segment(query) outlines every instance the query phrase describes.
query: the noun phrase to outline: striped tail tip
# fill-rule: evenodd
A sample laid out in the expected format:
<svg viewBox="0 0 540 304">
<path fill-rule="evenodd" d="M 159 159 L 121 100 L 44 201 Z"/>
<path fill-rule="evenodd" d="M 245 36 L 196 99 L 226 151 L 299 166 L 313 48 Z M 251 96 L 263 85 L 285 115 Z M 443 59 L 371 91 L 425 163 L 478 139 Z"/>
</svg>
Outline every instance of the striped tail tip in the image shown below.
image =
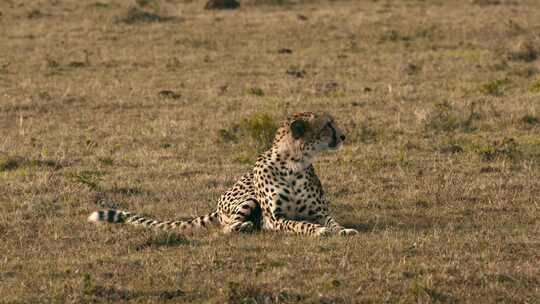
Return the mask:
<svg viewBox="0 0 540 304">
<path fill-rule="evenodd" d="M 100 211 L 96 211 L 92 213 L 87 219 L 89 222 L 100 222 Z"/>
<path fill-rule="evenodd" d="M 125 217 L 130 215 L 130 213 L 122 211 L 116 210 L 99 210 L 101 211 L 96 211 L 91 214 L 88 218 L 87 220 L 90 222 L 99 223 L 103 222 L 116 223 L 123 223 L 125 219 Z"/>
</svg>

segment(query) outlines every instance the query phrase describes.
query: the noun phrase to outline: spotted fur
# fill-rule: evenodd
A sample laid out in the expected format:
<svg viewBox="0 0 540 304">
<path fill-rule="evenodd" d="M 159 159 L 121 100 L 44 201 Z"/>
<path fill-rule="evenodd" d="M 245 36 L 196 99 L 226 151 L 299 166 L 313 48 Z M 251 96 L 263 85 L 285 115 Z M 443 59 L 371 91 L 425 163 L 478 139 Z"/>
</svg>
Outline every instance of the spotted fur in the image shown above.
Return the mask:
<svg viewBox="0 0 540 304">
<path fill-rule="evenodd" d="M 337 150 L 341 148 L 345 137 L 330 115 L 323 113 L 305 113 L 291 114 L 277 131 L 271 148 L 259 156 L 253 170 L 245 175 L 228 191 L 219 198 L 217 211 L 188 221 L 164 221 L 151 219 L 125 211 L 115 210 L 95 211 L 88 219 L 94 222 L 128 223 L 133 225 L 177 231 L 187 233 L 199 228 L 220 227 L 227 232 L 247 232 L 259 229 L 311 235 L 324 235 L 335 234 L 348 235 L 357 234 L 357 230 L 344 228 L 330 216 L 328 203 L 324 195 L 324 191 L 312 165 L 313 160 L 320 152 L 328 150 Z"/>
</svg>

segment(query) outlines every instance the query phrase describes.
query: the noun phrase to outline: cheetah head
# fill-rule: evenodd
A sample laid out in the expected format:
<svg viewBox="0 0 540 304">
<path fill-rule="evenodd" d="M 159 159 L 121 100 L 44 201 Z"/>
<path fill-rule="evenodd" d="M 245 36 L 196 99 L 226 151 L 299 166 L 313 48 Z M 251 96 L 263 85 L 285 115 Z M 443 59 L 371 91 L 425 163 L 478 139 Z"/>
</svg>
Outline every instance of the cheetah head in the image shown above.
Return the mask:
<svg viewBox="0 0 540 304">
<path fill-rule="evenodd" d="M 345 136 L 334 120 L 333 117 L 326 113 L 317 113 L 306 112 L 302 113 L 296 113 L 289 116 L 278 131 L 274 142 L 274 146 L 283 151 L 287 151 L 290 155 L 302 158 L 310 158 L 323 151 L 332 150 L 339 150 L 343 145 Z"/>
</svg>

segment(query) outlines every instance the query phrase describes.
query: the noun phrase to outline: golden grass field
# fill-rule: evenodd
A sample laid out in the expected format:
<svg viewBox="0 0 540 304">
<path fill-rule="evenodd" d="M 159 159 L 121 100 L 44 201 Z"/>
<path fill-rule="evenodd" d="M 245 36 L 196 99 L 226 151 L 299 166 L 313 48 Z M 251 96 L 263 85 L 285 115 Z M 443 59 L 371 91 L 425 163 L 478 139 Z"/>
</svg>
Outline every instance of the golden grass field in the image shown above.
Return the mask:
<svg viewBox="0 0 540 304">
<path fill-rule="evenodd" d="M 244 0 L 238 10 L 204 11 L 204 0 L 178 0 L 144 1 L 4 0 L 0 2 L 0 303 L 98 303 L 103 302 L 252 303 L 540 303 L 540 0 L 313 0 Z M 324 155 L 315 163 L 337 220 L 361 232 L 355 238 L 318 238 L 265 232 L 246 235 L 226 235 L 215 230 L 187 237 L 120 225 L 92 225 L 85 220 L 94 209 L 116 207 L 167 219 L 184 218 L 213 211 L 219 196 L 251 167 L 257 155 L 267 144 L 277 122 L 295 111 L 327 111 L 334 115 L 349 137 L 343 151 Z"/>
</svg>

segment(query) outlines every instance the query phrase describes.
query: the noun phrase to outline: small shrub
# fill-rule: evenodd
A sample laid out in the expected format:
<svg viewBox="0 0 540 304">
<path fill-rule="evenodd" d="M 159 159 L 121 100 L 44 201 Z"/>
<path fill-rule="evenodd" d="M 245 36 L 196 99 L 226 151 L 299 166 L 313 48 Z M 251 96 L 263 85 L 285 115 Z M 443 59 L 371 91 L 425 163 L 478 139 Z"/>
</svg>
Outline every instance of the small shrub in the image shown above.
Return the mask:
<svg viewBox="0 0 540 304">
<path fill-rule="evenodd" d="M 302 69 L 294 67 L 290 67 L 286 72 L 288 75 L 293 76 L 297 78 L 304 78 L 306 74 L 306 71 Z"/>
<path fill-rule="evenodd" d="M 362 122 L 359 129 L 359 138 L 362 143 L 366 144 L 375 142 L 377 138 L 377 132 L 369 126 L 367 122 Z"/>
<path fill-rule="evenodd" d="M 273 138 L 278 127 L 278 125 L 273 118 L 266 114 L 257 114 L 242 120 L 239 125 L 239 129 L 245 134 L 249 136 L 252 140 L 256 142 L 259 147 L 269 147 L 271 144 Z"/>
<path fill-rule="evenodd" d="M 485 6 L 490 5 L 499 5 L 501 4 L 501 0 L 472 0 L 471 3 L 475 5 Z"/>
<path fill-rule="evenodd" d="M 92 278 L 90 274 L 84 273 L 81 289 L 82 294 L 86 300 L 83 302 L 124 302 L 142 296 L 135 292 L 125 290 L 121 290 L 113 287 L 107 287 L 97 284 Z"/>
<path fill-rule="evenodd" d="M 513 138 L 506 138 L 501 141 L 494 142 L 490 145 L 483 146 L 476 150 L 482 161 L 492 161 L 499 158 L 504 157 L 512 160 L 518 157 L 520 153 L 518 149 L 518 145 Z"/>
<path fill-rule="evenodd" d="M 209 10 L 214 9 L 235 9 L 239 7 L 240 3 L 235 0 L 209 0 L 206 4 L 204 8 Z"/>
<path fill-rule="evenodd" d="M 290 5 L 293 3 L 289 0 L 253 0 L 253 5 L 268 5 L 277 6 L 286 5 Z"/>
<path fill-rule="evenodd" d="M 482 160 L 486 161 L 490 161 L 496 158 L 497 154 L 497 150 L 492 146 L 486 146 L 479 148 L 478 151 L 477 151 L 480 156 Z"/>
<path fill-rule="evenodd" d="M 110 190 L 110 192 L 114 193 L 123 194 L 121 195 L 131 196 L 140 195 L 144 193 L 144 191 L 139 187 L 120 187 L 116 185 L 114 185 Z"/>
<path fill-rule="evenodd" d="M 443 102 L 435 104 L 435 108 L 430 112 L 426 120 L 425 127 L 426 130 L 441 131 L 452 131 L 458 128 L 460 124 L 459 120 L 457 116 L 454 112 L 453 107 L 447 102 Z"/>
<path fill-rule="evenodd" d="M 258 149 L 264 149 L 269 148 L 271 144 L 276 131 L 278 127 L 278 125 L 273 118 L 266 114 L 256 114 L 241 120 L 239 124 L 234 124 L 230 127 L 225 129 L 220 129 L 218 132 L 218 137 L 220 142 L 225 143 L 243 141 L 247 139 L 253 141 Z"/>
<path fill-rule="evenodd" d="M 5 157 L 0 156 L 0 172 L 7 171 L 9 171 L 17 169 L 22 164 L 22 160 L 18 158 L 14 157 L 10 157 L 4 156 Z"/>
<path fill-rule="evenodd" d="M 98 288 L 92 279 L 90 274 L 86 273 L 85 273 L 83 277 L 82 288 L 82 293 L 85 295 L 92 295 L 96 292 Z"/>
<path fill-rule="evenodd" d="M 305 298 L 304 296 L 283 291 L 273 290 L 264 286 L 255 286 L 249 283 L 243 283 L 229 282 L 225 290 L 226 303 L 244 304 L 259 303 L 300 303 L 304 302 Z"/>
<path fill-rule="evenodd" d="M 148 8 L 154 11 L 155 12 L 159 12 L 160 8 L 159 2 L 156 0 L 136 0 L 137 5 L 141 8 Z"/>
<path fill-rule="evenodd" d="M 181 45 L 186 47 L 190 47 L 196 49 L 217 50 L 219 44 L 215 41 L 210 39 L 199 37 L 184 37 L 176 40 L 175 39 L 175 44 Z M 176 62 L 175 64 L 177 65 L 181 65 L 181 64 L 179 60 L 175 58 Z"/>
<path fill-rule="evenodd" d="M 96 2 L 91 4 L 90 5 L 89 3 L 88 8 L 103 9 L 108 9 L 112 7 L 111 4 L 100 2 Z"/>
<path fill-rule="evenodd" d="M 531 62 L 537 59 L 539 54 L 538 50 L 532 42 L 528 40 L 522 40 L 517 43 L 508 51 L 507 55 L 508 59 L 516 61 L 520 61 Z"/>
<path fill-rule="evenodd" d="M 463 152 L 465 150 L 458 144 L 448 144 L 450 145 L 446 145 L 440 148 L 440 152 L 446 154 L 454 154 Z"/>
<path fill-rule="evenodd" d="M 516 76 L 524 78 L 529 78 L 539 73 L 538 68 L 537 68 L 533 66 L 517 66 L 510 70 L 508 74 L 512 76 Z"/>
<path fill-rule="evenodd" d="M 254 161 L 254 156 L 252 152 L 248 152 L 242 151 L 237 154 L 233 156 L 232 160 L 235 162 L 243 164 L 252 164 Z"/>
<path fill-rule="evenodd" d="M 48 16 L 48 14 L 44 13 L 41 11 L 37 9 L 35 9 L 28 13 L 27 18 L 30 19 L 35 19 L 42 18 Z"/>
<path fill-rule="evenodd" d="M 465 116 L 457 111 L 451 104 L 446 101 L 442 102 L 436 103 L 434 108 L 427 116 L 425 122 L 425 126 L 426 131 L 447 132 L 453 131 L 460 129 L 466 132 L 470 132 L 475 129 L 474 122 L 480 118 L 480 114 L 476 110 L 476 103 L 470 103 L 468 111 L 470 112 Z"/>
<path fill-rule="evenodd" d="M 64 174 L 65 178 L 72 182 L 81 184 L 86 185 L 92 189 L 99 189 L 99 183 L 105 174 L 103 171 L 98 171 L 82 170 L 84 171 L 72 172 L 68 172 Z"/>
<path fill-rule="evenodd" d="M 43 90 L 39 90 L 36 95 L 38 99 L 48 101 L 52 100 L 53 98 L 48 92 Z"/>
<path fill-rule="evenodd" d="M 225 143 L 231 142 L 235 142 L 239 139 L 238 138 L 236 134 L 238 129 L 237 126 L 232 128 L 226 129 L 221 129 L 218 131 L 218 135 L 220 142 Z"/>
<path fill-rule="evenodd" d="M 334 81 L 329 81 L 331 82 L 321 83 L 316 86 L 316 88 L 317 92 L 325 96 L 329 97 L 333 97 L 335 98 L 344 96 L 344 89 L 341 85 Z"/>
<path fill-rule="evenodd" d="M 58 69 L 60 68 L 60 64 L 57 60 L 53 58 L 48 55 L 47 55 L 45 59 L 47 68 L 54 70 L 54 69 Z"/>
<path fill-rule="evenodd" d="M 408 63 L 401 66 L 401 71 L 405 74 L 411 76 L 417 74 L 421 69 L 422 68 L 418 65 L 412 63 Z"/>
<path fill-rule="evenodd" d="M 171 90 L 163 90 L 158 93 L 158 95 L 159 97 L 165 99 L 178 99 L 182 96 L 180 94 L 175 92 Z"/>
<path fill-rule="evenodd" d="M 494 96 L 502 96 L 509 82 L 507 79 L 497 79 L 499 80 L 494 80 L 481 85 L 480 90 L 483 94 Z"/>
<path fill-rule="evenodd" d="M 253 87 L 248 90 L 248 92 L 249 94 L 261 97 L 265 95 L 264 91 L 261 88 L 257 87 Z"/>
<path fill-rule="evenodd" d="M 456 301 L 451 295 L 445 294 L 427 286 L 419 282 L 418 279 L 414 279 L 411 283 L 409 288 L 409 292 L 412 297 L 416 303 L 452 303 Z"/>
<path fill-rule="evenodd" d="M 538 79 L 534 81 L 529 88 L 529 91 L 533 93 L 540 93 L 540 79 Z"/>
<path fill-rule="evenodd" d="M 163 232 L 158 234 L 151 237 L 142 244 L 138 245 L 135 250 L 139 251 L 148 248 L 156 248 L 165 246 L 169 247 L 190 244 L 190 241 L 183 236 L 179 234 L 167 232 Z"/>
<path fill-rule="evenodd" d="M 116 19 L 116 22 L 129 24 L 130 25 L 143 23 L 162 22 L 177 21 L 181 18 L 174 17 L 162 16 L 155 13 L 149 12 L 141 9 L 137 7 L 131 7 L 125 15 Z"/>
<path fill-rule="evenodd" d="M 405 40 L 409 39 L 403 36 L 397 31 L 392 29 L 384 32 L 379 39 L 379 43 L 388 42 L 386 41 L 394 42 L 400 40 Z"/>
<path fill-rule="evenodd" d="M 29 160 L 21 157 L 15 156 L 0 156 L 0 172 L 5 171 L 9 171 L 16 170 L 22 167 L 29 168 L 33 168 L 37 167 L 41 168 L 45 167 L 50 168 L 57 170 L 62 168 L 61 164 L 53 160 Z"/>
<path fill-rule="evenodd" d="M 539 119 L 537 117 L 530 115 L 526 114 L 528 115 L 525 115 L 519 120 L 523 123 L 527 125 L 534 125 L 539 123 Z"/>
<path fill-rule="evenodd" d="M 114 162 L 114 160 L 110 157 L 98 157 L 98 161 L 103 165 L 108 166 L 112 166 Z"/>
</svg>

